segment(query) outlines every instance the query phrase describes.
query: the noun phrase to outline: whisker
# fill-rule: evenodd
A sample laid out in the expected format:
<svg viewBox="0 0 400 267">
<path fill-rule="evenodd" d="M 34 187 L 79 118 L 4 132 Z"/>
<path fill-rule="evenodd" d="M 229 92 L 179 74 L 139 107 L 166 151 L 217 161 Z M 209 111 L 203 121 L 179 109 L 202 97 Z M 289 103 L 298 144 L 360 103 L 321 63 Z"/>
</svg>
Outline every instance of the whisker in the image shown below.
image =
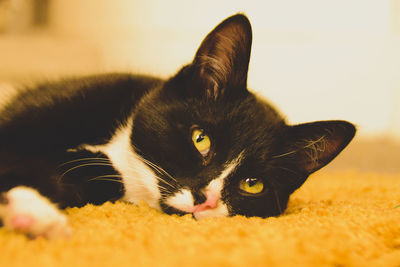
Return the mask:
<svg viewBox="0 0 400 267">
<path fill-rule="evenodd" d="M 176 182 L 176 179 L 169 174 L 169 173 L 159 166 L 155 164 L 150 161 L 143 158 L 142 159 L 143 161 L 155 169 L 160 173 L 164 173 L 166 175 L 174 181 Z"/>
<path fill-rule="evenodd" d="M 162 197 L 166 197 L 170 194 L 166 194 L 171 192 L 167 191 L 160 191 L 161 198 Z"/>
<path fill-rule="evenodd" d="M 123 176 L 119 175 L 101 175 L 103 176 L 99 176 L 92 178 L 88 179 L 88 181 L 102 180 L 107 181 L 112 181 L 119 182 L 123 183 L 123 181 L 118 179 L 107 179 L 107 177 L 113 178 L 111 177 L 118 178 L 123 178 Z M 159 188 L 167 192 L 169 192 L 170 191 L 166 188 L 160 185 L 158 185 L 158 189 Z M 142 186 L 144 188 L 148 188 L 145 185 L 141 184 L 137 184 L 134 186 Z"/>
<path fill-rule="evenodd" d="M 158 171 L 158 172 L 166 175 L 173 180 L 176 181 L 176 179 L 174 178 L 167 172 L 163 169 L 157 165 L 149 161 L 145 161 L 146 163 Z"/>
<path fill-rule="evenodd" d="M 160 181 L 168 185 L 174 189 L 178 189 L 177 188 L 176 186 L 171 184 L 172 183 L 167 182 L 166 180 L 161 177 L 157 176 L 157 177 L 159 180 Z"/>
<path fill-rule="evenodd" d="M 278 158 L 293 154 L 297 152 L 297 150 L 292 150 L 294 151 L 287 152 L 279 155 L 273 156 L 271 157 L 274 158 Z"/>
<path fill-rule="evenodd" d="M 96 179 L 101 178 L 108 178 L 106 177 L 114 178 L 112 177 L 117 178 L 121 178 L 122 180 L 122 176 L 118 175 L 100 175 L 102 176 L 98 176 L 93 178 L 88 179 L 88 181 L 98 180 Z"/>
<path fill-rule="evenodd" d="M 58 180 L 62 180 L 65 175 L 74 170 L 82 167 L 91 166 L 113 166 L 111 162 L 108 158 L 90 157 L 86 158 L 82 158 L 73 160 L 60 164 L 57 168 L 70 164 L 78 162 L 85 163 L 71 168 L 62 173 Z M 111 178 L 124 178 L 120 175 L 103 175 L 88 179 L 88 181 L 97 181 L 95 180 L 111 181 L 123 183 L 123 181 L 116 179 Z M 143 161 L 156 171 L 161 174 L 165 174 L 167 176 L 172 180 L 176 182 L 176 179 L 173 177 L 166 171 L 164 169 L 148 160 L 141 158 Z M 178 188 L 161 177 L 157 176 L 160 182 L 162 182 L 171 187 L 175 189 Z M 163 191 L 170 192 L 170 190 L 164 186 L 158 185 L 158 187 L 162 193 Z M 141 186 L 146 187 L 143 185 L 139 184 L 135 186 Z"/>
<path fill-rule="evenodd" d="M 98 158 L 94 157 L 92 158 L 82 158 L 69 161 L 61 164 L 57 166 L 58 168 L 66 165 L 72 163 L 82 161 L 93 161 L 98 160 L 109 163 L 111 161 L 107 158 Z"/>
<path fill-rule="evenodd" d="M 168 195 L 164 194 L 161 194 L 161 199 L 163 200 L 167 199 Z"/>
<path fill-rule="evenodd" d="M 167 192 L 168 192 L 170 191 L 166 188 L 162 186 L 158 185 L 158 188 L 163 190 Z"/>
<path fill-rule="evenodd" d="M 160 174 L 164 174 L 176 183 L 178 183 L 176 179 L 165 170 L 156 164 L 140 156 L 139 157 L 140 159 L 150 167 L 156 171 Z M 176 185 L 173 185 L 161 177 L 157 175 L 158 180 L 168 185 L 174 189 L 178 189 Z"/>
<path fill-rule="evenodd" d="M 69 169 L 63 173 L 61 175 L 59 179 L 61 180 L 66 174 L 78 168 L 88 166 L 113 166 L 112 164 L 100 163 L 88 163 L 86 164 L 82 164 Z"/>
<path fill-rule="evenodd" d="M 167 175 L 170 178 L 174 181 L 176 182 L 178 181 L 167 172 L 163 169 L 157 165 L 148 160 L 141 158 L 144 162 L 157 171 L 158 173 Z M 168 185 L 175 189 L 177 189 L 177 187 L 168 182 L 164 179 L 163 178 L 158 176 L 158 179 Z"/>
<path fill-rule="evenodd" d="M 97 178 L 95 179 L 90 179 L 87 181 L 108 181 L 117 182 L 123 184 L 123 181 L 115 179 L 105 178 Z"/>
</svg>

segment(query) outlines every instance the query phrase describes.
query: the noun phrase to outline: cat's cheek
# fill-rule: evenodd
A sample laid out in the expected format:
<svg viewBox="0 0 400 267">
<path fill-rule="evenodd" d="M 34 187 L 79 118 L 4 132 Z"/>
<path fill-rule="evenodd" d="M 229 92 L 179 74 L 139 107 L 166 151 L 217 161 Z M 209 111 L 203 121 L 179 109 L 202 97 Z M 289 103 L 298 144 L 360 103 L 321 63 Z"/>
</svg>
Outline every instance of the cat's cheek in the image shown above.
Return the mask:
<svg viewBox="0 0 400 267">
<path fill-rule="evenodd" d="M 181 189 L 165 199 L 165 204 L 175 209 L 185 213 L 192 213 L 194 210 L 194 201 L 192 193 L 187 189 Z"/>
</svg>

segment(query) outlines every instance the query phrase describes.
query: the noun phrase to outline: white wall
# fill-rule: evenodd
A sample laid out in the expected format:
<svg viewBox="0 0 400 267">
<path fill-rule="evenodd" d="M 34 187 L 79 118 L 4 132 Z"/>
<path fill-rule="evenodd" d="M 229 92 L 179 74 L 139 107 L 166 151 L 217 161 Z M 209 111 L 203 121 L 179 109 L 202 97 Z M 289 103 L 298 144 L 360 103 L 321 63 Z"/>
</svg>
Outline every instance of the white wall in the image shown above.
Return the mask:
<svg viewBox="0 0 400 267">
<path fill-rule="evenodd" d="M 221 1 L 209 0 L 198 1 L 158 0 L 137 1 L 125 0 L 58 0 L 52 2 L 51 26 L 54 34 L 58 38 L 91 45 L 96 53 L 96 70 L 131 70 L 168 76 L 174 73 L 181 65 L 190 61 L 203 37 L 218 23 L 226 17 L 239 11 L 246 13 L 252 22 L 254 38 L 249 77 L 249 86 L 275 103 L 292 123 L 324 119 L 347 119 L 358 124 L 361 135 L 390 134 L 400 136 L 400 0 L 288 0 L 284 1 L 226 0 Z"/>
</svg>

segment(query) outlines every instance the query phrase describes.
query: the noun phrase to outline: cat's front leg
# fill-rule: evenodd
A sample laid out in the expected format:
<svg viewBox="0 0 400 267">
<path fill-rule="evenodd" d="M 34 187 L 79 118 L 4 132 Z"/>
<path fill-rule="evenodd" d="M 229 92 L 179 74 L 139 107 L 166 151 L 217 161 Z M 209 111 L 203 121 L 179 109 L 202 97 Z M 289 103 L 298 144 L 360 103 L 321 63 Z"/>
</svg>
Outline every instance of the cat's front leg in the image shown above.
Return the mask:
<svg viewBox="0 0 400 267">
<path fill-rule="evenodd" d="M 50 239 L 64 238 L 70 236 L 71 230 L 68 224 L 66 215 L 61 212 L 58 208 L 45 197 L 41 195 L 38 191 L 32 188 L 23 186 L 19 186 L 13 188 L 7 192 L 3 193 L 0 198 L 0 219 L 3 223 L 4 227 L 10 230 L 23 233 L 30 237 L 35 238 L 41 236 Z"/>
</svg>

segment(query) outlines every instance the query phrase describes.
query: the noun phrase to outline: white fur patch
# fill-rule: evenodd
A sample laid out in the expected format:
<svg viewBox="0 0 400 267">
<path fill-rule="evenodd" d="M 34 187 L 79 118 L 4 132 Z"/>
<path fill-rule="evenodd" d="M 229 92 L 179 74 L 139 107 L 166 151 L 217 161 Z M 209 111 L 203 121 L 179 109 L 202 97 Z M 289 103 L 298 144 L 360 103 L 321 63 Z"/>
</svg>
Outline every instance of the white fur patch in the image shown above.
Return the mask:
<svg viewBox="0 0 400 267">
<path fill-rule="evenodd" d="M 211 217 L 225 217 L 229 215 L 228 207 L 221 198 L 221 194 L 223 187 L 225 181 L 229 175 L 233 173 L 239 164 L 242 158 L 243 152 L 230 163 L 228 165 L 217 178 L 213 180 L 208 184 L 204 190 L 207 196 L 207 192 L 217 195 L 218 199 L 216 208 L 202 211 L 194 213 L 194 217 L 199 220 L 204 218 Z"/>
<path fill-rule="evenodd" d="M 230 162 L 217 178 L 214 179 L 202 190 L 205 195 L 211 195 L 216 196 L 217 200 L 216 207 L 196 212 L 193 212 L 195 209 L 194 203 L 194 199 L 193 195 L 189 189 L 183 189 L 179 191 L 170 197 L 167 198 L 165 202 L 168 205 L 176 209 L 193 214 L 196 219 L 200 219 L 208 217 L 225 217 L 229 215 L 228 206 L 221 200 L 221 194 L 225 180 L 229 175 L 233 173 L 239 164 L 242 158 L 243 153 L 242 151 L 237 158 Z"/>
<path fill-rule="evenodd" d="M 131 136 L 133 124 L 133 119 L 129 118 L 126 125 L 122 125 L 115 133 L 110 142 L 104 145 L 93 146 L 89 145 L 81 145 L 78 149 L 85 149 L 95 153 L 100 152 L 108 156 L 114 167 L 122 176 L 122 180 L 125 188 L 125 194 L 122 200 L 133 203 L 138 204 L 142 201 L 144 201 L 150 206 L 159 210 L 161 210 L 159 203 L 159 200 L 161 196 L 157 183 L 157 177 L 151 169 L 145 164 L 141 158 L 133 149 L 131 142 Z"/>
<path fill-rule="evenodd" d="M 170 206 L 182 211 L 190 213 L 193 212 L 194 208 L 194 201 L 192 193 L 187 189 L 182 189 L 176 193 L 171 197 L 167 198 L 166 203 Z"/>
<path fill-rule="evenodd" d="M 29 235 L 33 237 L 42 236 L 51 239 L 70 236 L 71 231 L 68 225 L 66 216 L 52 203 L 48 199 L 41 195 L 34 189 L 22 186 L 18 186 L 10 190 L 4 195 L 5 203 L 0 204 L 0 217 L 2 220 L 5 228 L 21 232 Z"/>
<path fill-rule="evenodd" d="M 216 193 L 220 196 L 222 191 L 224 182 L 227 177 L 236 169 L 240 162 L 241 161 L 242 153 L 226 167 L 218 177 L 210 182 L 206 188 L 205 191 L 210 191 Z"/>
</svg>

